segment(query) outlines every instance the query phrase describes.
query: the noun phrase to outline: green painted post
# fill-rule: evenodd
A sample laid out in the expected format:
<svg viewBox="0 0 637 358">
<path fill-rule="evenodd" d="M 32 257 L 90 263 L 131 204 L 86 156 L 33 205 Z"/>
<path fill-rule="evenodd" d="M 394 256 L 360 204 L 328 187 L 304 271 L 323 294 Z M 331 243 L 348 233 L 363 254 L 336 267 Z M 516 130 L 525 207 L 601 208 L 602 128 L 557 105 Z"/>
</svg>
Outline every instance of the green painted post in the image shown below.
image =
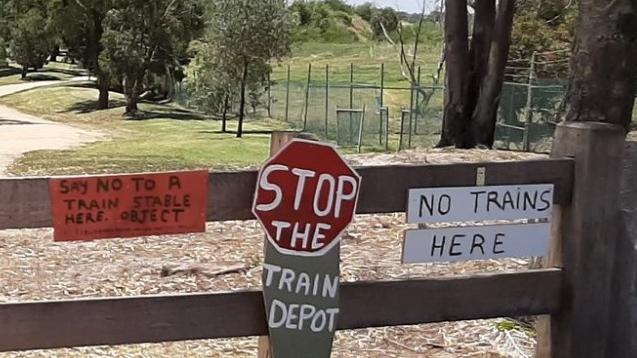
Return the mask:
<svg viewBox="0 0 637 358">
<path fill-rule="evenodd" d="M 329 64 L 326 64 L 325 71 L 325 136 L 326 140 L 329 139 L 329 132 L 328 128 L 329 116 Z"/>
<path fill-rule="evenodd" d="M 409 131 L 408 136 L 408 148 L 412 148 L 412 138 L 413 124 L 414 102 L 414 96 L 415 86 L 413 82 L 412 82 L 410 87 L 411 91 L 410 102 L 409 121 L 408 128 Z"/>
<path fill-rule="evenodd" d="M 352 62 L 350 65 L 350 83 L 349 102 L 349 109 L 353 109 L 353 94 L 354 88 L 353 90 L 354 74 L 354 65 Z"/>
<path fill-rule="evenodd" d="M 289 107 L 290 87 L 291 71 L 291 67 L 288 63 L 287 70 L 287 76 L 286 93 L 286 97 L 285 116 L 285 121 L 288 122 L 289 120 Z"/>
<path fill-rule="evenodd" d="M 418 124 L 419 116 L 420 110 L 419 112 L 420 101 L 421 79 L 421 66 L 418 66 L 417 75 L 418 85 L 416 93 L 415 115 L 414 126 L 414 132 L 417 136 L 418 134 Z"/>
<path fill-rule="evenodd" d="M 529 77 L 527 89 L 527 97 L 525 118 L 525 122 L 523 140 L 523 151 L 527 152 L 530 151 L 530 129 L 532 122 L 532 96 L 533 88 L 535 73 L 535 68 L 537 53 L 538 52 L 534 51 L 531 59 Z"/>
<path fill-rule="evenodd" d="M 382 110 L 384 107 L 384 93 L 385 71 L 385 64 L 382 62 L 380 72 L 380 96 L 379 101 L 381 116 L 381 129 L 383 124 L 382 114 Z M 387 108 L 385 122 L 386 120 L 385 128 L 386 132 L 385 133 L 385 143 L 386 151 L 388 148 L 388 141 L 389 133 L 388 135 L 389 127 L 389 108 Z M 382 128 L 381 130 L 381 138 L 382 136 Z M 381 141 L 381 146 L 382 144 L 382 138 Z"/>
<path fill-rule="evenodd" d="M 271 88 L 272 84 L 271 77 L 271 72 L 268 72 L 267 80 L 268 82 L 268 90 L 267 94 L 268 100 L 267 108 L 268 118 L 272 118 L 271 111 L 272 100 L 271 93 Z"/>
<path fill-rule="evenodd" d="M 367 106 L 363 105 L 359 129 L 358 148 L 358 153 L 361 153 L 362 149 L 364 129 L 365 116 L 366 112 L 366 107 Z"/>
<path fill-rule="evenodd" d="M 310 63 L 308 67 L 308 73 L 306 90 L 305 97 L 305 105 L 304 118 L 303 131 L 307 130 L 308 110 L 309 105 L 310 89 L 311 82 L 312 64 Z"/>
<path fill-rule="evenodd" d="M 353 114 L 351 111 L 353 108 L 353 96 L 354 88 L 353 90 L 354 76 L 354 64 L 350 62 L 350 83 L 349 104 L 349 110 L 350 108 L 349 117 L 349 142 L 352 143 L 353 141 Z"/>
</svg>

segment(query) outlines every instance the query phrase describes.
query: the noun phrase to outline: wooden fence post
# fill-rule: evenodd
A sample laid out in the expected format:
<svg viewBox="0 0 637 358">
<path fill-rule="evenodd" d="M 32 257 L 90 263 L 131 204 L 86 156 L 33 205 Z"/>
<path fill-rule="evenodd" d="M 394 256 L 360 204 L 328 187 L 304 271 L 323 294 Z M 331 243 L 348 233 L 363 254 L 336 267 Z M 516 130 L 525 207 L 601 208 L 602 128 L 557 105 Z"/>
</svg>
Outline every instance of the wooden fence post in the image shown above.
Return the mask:
<svg viewBox="0 0 637 358">
<path fill-rule="evenodd" d="M 270 157 L 274 155 L 289 142 L 296 138 L 316 140 L 313 136 L 308 134 L 296 131 L 273 131 L 271 135 L 270 146 Z M 269 336 L 260 336 L 258 342 L 258 358 L 272 358 L 271 345 L 270 346 Z M 268 239 L 265 236 L 264 241 Z"/>
<path fill-rule="evenodd" d="M 550 317 L 549 322 L 540 322 L 538 329 L 538 342 L 537 357 L 545 358 L 607 357 L 611 325 L 610 316 L 615 303 L 611 294 L 616 244 L 620 233 L 619 198 L 620 175 L 625 135 L 624 129 L 612 124 L 592 122 L 568 122 L 558 125 L 552 157 L 573 157 L 575 161 L 573 199 L 570 205 L 562 208 L 561 249 L 561 259 L 553 254 L 552 264 L 564 268 L 563 287 L 560 313 Z"/>
<path fill-rule="evenodd" d="M 612 325 L 611 330 L 608 356 L 615 358 L 632 358 L 637 357 L 637 230 L 637 181 L 637 142 L 628 142 L 626 146 L 623 163 L 620 203 L 622 225 L 616 252 L 615 267 L 613 275 L 613 282 L 612 295 L 616 302 L 613 306 L 613 310 L 611 318 Z"/>
</svg>

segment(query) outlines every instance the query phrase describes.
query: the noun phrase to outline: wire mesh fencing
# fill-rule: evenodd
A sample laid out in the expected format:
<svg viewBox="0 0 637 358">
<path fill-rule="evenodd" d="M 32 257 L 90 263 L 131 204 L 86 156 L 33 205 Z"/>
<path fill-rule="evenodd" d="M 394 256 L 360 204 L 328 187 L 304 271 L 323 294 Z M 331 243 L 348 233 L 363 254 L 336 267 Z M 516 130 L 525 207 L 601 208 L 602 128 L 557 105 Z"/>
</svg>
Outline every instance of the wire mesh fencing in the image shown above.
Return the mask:
<svg viewBox="0 0 637 358">
<path fill-rule="evenodd" d="M 324 141 L 332 142 L 340 146 L 361 151 L 392 151 L 418 147 L 433 147 L 438 143 L 441 134 L 446 92 L 444 86 L 429 86 L 413 84 L 394 73 L 386 73 L 384 65 L 308 65 L 304 69 L 303 65 L 287 66 L 275 67 L 269 84 L 259 100 L 251 101 L 247 112 L 257 118 L 266 117 L 285 122 L 292 128 L 312 133 Z M 557 120 L 560 116 L 566 81 L 562 78 L 568 67 L 568 54 L 565 50 L 535 54 L 529 59 L 511 60 L 505 72 L 505 82 L 501 93 L 495 137 L 497 148 L 541 152 L 549 151 Z M 191 103 L 187 87 L 178 91 L 177 96 L 180 102 L 187 105 Z M 236 111 L 236 104 L 232 104 L 232 111 Z"/>
</svg>

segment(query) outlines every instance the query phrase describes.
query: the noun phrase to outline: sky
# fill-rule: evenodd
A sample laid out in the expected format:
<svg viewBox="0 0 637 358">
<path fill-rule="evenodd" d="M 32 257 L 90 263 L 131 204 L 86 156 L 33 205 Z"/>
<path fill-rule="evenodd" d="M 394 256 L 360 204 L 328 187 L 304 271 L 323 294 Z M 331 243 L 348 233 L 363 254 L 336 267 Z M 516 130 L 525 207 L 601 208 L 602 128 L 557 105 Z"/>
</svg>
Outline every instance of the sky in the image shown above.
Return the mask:
<svg viewBox="0 0 637 358">
<path fill-rule="evenodd" d="M 357 5 L 362 4 L 366 2 L 370 2 L 375 4 L 379 7 L 392 7 L 404 11 L 412 13 L 419 13 L 421 10 L 422 0 L 346 0 L 349 4 Z M 428 10 L 434 7 L 435 0 L 427 0 Z"/>
</svg>

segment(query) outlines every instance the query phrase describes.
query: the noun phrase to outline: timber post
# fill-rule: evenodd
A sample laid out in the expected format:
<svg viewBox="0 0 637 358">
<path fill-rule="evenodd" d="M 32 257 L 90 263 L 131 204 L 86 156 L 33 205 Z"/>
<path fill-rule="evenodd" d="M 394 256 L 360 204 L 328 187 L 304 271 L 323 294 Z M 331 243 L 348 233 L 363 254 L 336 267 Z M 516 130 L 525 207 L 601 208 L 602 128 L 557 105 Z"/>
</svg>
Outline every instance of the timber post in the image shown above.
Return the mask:
<svg viewBox="0 0 637 358">
<path fill-rule="evenodd" d="M 557 126 L 552 157 L 571 157 L 575 160 L 573 195 L 571 204 L 561 208 L 561 247 L 553 247 L 554 252 L 561 249 L 561 255 L 552 254 L 550 265 L 562 267 L 564 273 L 560 313 L 550 316 L 549 322 L 540 322 L 538 329 L 538 342 L 537 357 L 544 358 L 606 357 L 609 345 L 612 307 L 618 303 L 613 301 L 611 292 L 616 248 L 620 232 L 619 191 L 625 134 L 624 128 L 612 124 L 595 122 L 564 122 Z"/>
<path fill-rule="evenodd" d="M 288 143 L 296 138 L 310 140 L 318 140 L 313 135 L 297 131 L 274 131 L 271 133 L 270 148 L 270 157 L 272 157 Z M 258 351 L 257 358 L 273 358 L 269 336 L 260 336 L 258 340 Z M 263 241 L 267 241 L 267 236 Z"/>
</svg>

